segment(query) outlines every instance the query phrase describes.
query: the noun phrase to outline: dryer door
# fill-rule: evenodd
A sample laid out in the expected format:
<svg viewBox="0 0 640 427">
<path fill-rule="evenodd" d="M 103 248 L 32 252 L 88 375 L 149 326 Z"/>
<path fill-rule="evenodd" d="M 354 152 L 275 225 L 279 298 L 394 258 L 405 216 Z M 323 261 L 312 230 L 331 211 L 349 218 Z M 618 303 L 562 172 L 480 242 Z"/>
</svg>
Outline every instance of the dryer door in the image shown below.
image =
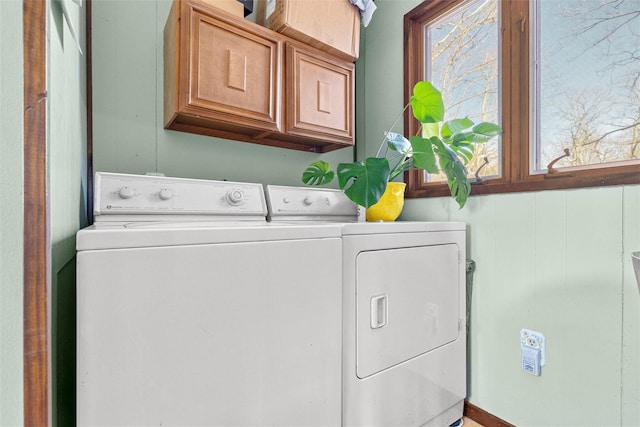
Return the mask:
<svg viewBox="0 0 640 427">
<path fill-rule="evenodd" d="M 357 377 L 365 378 L 456 340 L 459 334 L 459 297 L 459 247 L 454 244 L 439 245 L 361 252 L 357 258 L 356 275 L 357 303 Z"/>
</svg>

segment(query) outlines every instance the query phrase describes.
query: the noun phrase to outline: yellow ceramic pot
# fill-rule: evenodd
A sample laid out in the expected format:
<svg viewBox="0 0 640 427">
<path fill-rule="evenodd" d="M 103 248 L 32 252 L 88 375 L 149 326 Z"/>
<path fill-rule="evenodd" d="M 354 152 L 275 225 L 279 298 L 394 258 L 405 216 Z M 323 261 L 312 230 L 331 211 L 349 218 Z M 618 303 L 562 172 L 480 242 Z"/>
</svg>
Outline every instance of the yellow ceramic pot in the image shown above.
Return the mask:
<svg viewBox="0 0 640 427">
<path fill-rule="evenodd" d="M 401 182 L 389 182 L 384 193 L 377 203 L 373 205 L 366 210 L 366 220 L 371 222 L 386 221 L 395 221 L 402 211 L 404 203 L 404 193 L 406 184 Z"/>
</svg>

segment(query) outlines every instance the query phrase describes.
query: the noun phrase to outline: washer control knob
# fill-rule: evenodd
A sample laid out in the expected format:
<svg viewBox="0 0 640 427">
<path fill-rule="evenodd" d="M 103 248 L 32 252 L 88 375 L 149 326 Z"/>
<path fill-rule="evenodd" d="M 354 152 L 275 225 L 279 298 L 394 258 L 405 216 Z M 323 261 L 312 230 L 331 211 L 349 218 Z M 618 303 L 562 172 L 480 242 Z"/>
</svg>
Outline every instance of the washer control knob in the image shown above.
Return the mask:
<svg viewBox="0 0 640 427">
<path fill-rule="evenodd" d="M 119 196 L 123 199 L 128 199 L 134 196 L 134 190 L 128 187 L 122 187 L 119 191 Z"/>
<path fill-rule="evenodd" d="M 309 197 L 305 197 L 305 200 L 304 198 L 303 203 L 307 206 L 309 206 L 313 204 L 313 200 Z"/>
<path fill-rule="evenodd" d="M 168 200 L 172 198 L 173 196 L 173 194 L 171 190 L 167 189 L 161 189 L 159 193 L 159 198 L 162 200 Z"/>
<path fill-rule="evenodd" d="M 240 205 L 244 200 L 244 195 L 243 191 L 238 189 L 236 189 L 229 191 L 226 195 L 226 199 L 228 203 L 234 206 Z"/>
</svg>

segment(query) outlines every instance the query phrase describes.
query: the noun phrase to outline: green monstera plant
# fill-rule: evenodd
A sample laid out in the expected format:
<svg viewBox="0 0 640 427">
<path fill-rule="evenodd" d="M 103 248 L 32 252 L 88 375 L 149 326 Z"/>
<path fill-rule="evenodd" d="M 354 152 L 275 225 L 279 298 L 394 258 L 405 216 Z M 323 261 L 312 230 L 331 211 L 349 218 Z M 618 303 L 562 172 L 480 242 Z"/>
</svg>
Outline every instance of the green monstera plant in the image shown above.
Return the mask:
<svg viewBox="0 0 640 427">
<path fill-rule="evenodd" d="M 405 109 L 411 106 L 413 115 L 421 124 L 421 131 L 408 139 L 397 133 L 388 131 L 385 135 L 376 157 L 368 157 L 364 162 L 340 163 L 334 173 L 328 163 L 323 161 L 312 162 L 303 173 L 302 180 L 307 185 L 323 185 L 332 181 L 337 173 L 339 187 L 353 202 L 366 208 L 375 204 L 385 191 L 387 183 L 411 168 L 422 169 L 432 174 L 442 172 L 446 175 L 449 188 L 452 196 L 462 209 L 472 189 L 467 174 L 466 166 L 473 157 L 476 144 L 486 142 L 502 132 L 501 126 L 487 122 L 476 124 L 468 118 L 460 118 L 444 121 L 445 109 L 441 94 L 430 82 L 420 81 L 413 87 L 413 94 Z M 386 151 L 381 153 L 386 142 Z"/>
</svg>

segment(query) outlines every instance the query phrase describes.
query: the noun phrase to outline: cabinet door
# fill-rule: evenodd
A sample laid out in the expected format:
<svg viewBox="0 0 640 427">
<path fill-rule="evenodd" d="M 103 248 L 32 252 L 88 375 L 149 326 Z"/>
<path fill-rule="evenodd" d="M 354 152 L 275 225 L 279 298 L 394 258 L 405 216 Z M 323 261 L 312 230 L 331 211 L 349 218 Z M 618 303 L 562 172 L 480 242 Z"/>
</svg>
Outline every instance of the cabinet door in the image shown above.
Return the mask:
<svg viewBox="0 0 640 427">
<path fill-rule="evenodd" d="M 181 85 L 186 85 L 184 104 L 194 113 L 209 118 L 242 126 L 257 127 L 262 129 L 280 131 L 280 43 L 278 39 L 255 33 L 234 25 L 232 21 L 222 19 L 191 9 L 187 39 L 189 44 L 183 51 L 182 61 L 188 62 L 188 73 L 182 77 Z"/>
<path fill-rule="evenodd" d="M 354 135 L 353 124 L 354 109 L 353 105 L 354 83 L 354 65 L 325 55 L 321 56 L 315 52 L 292 44 L 288 44 L 286 58 L 287 64 L 285 104 L 286 116 L 285 132 L 291 135 L 316 139 L 342 144 L 353 144 Z"/>
</svg>

